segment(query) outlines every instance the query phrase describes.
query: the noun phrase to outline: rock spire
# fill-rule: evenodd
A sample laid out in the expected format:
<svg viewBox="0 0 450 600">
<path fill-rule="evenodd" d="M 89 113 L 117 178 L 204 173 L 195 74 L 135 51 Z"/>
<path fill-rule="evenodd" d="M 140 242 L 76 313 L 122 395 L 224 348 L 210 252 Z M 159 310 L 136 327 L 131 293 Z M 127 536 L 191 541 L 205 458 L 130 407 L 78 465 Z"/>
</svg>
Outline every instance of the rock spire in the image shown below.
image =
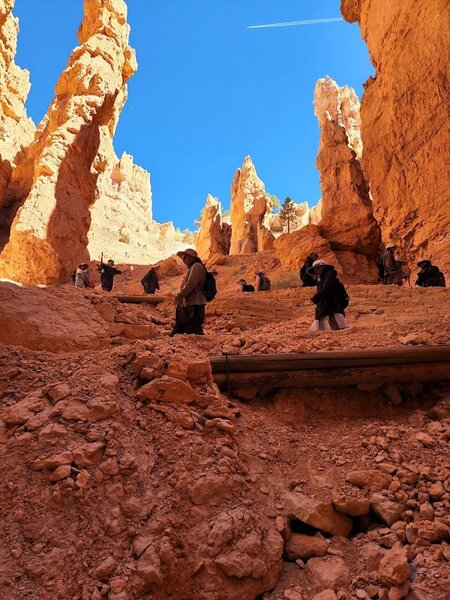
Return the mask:
<svg viewBox="0 0 450 600">
<path fill-rule="evenodd" d="M 88 259 L 87 239 L 91 218 L 89 210 L 98 196 L 97 182 L 106 169 L 112 153 L 112 139 L 120 113 L 127 96 L 127 81 L 136 70 L 137 66 L 134 52 L 128 43 L 130 27 L 127 23 L 127 7 L 124 0 L 85 0 L 83 21 L 78 33 L 80 44 L 71 54 L 67 67 L 57 82 L 55 96 L 47 115 L 39 126 L 34 143 L 28 149 L 24 161 L 14 172 L 9 192 L 13 215 L 17 211 L 11 224 L 9 240 L 1 255 L 0 275 L 25 282 L 50 284 L 67 279 L 76 264 Z"/>
<path fill-rule="evenodd" d="M 231 226 L 223 220 L 222 209 L 221 204 L 218 199 L 208 194 L 200 219 L 200 223 L 196 243 L 196 248 L 200 256 L 204 260 L 208 260 L 215 257 L 228 255 L 230 246 Z"/>
<path fill-rule="evenodd" d="M 247 156 L 244 161 L 243 166 L 237 170 L 232 183 L 231 198 L 231 223 L 232 227 L 230 255 L 243 255 L 273 248 L 273 236 L 263 223 L 266 217 L 273 209 L 273 199 L 265 190 L 264 184 L 257 174 L 251 157 Z"/>
<path fill-rule="evenodd" d="M 322 236 L 330 243 L 332 250 L 345 250 L 368 255 L 374 255 L 380 246 L 380 230 L 373 216 L 368 184 L 364 177 L 358 157 L 362 148 L 359 132 L 359 102 L 354 91 L 347 86 L 341 88 L 328 77 L 317 81 L 314 100 L 315 113 L 321 126 L 320 145 L 316 164 L 320 172 L 322 195 L 322 211 L 320 225 Z"/>
</svg>

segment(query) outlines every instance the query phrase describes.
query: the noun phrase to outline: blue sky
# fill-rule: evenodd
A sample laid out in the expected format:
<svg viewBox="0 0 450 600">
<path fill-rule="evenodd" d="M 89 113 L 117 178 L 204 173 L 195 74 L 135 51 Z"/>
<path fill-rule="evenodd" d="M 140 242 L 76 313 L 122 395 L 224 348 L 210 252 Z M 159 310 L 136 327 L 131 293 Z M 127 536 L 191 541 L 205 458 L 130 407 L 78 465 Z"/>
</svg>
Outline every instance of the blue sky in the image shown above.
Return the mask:
<svg viewBox="0 0 450 600">
<path fill-rule="evenodd" d="M 361 96 L 363 83 L 373 72 L 365 43 L 361 40 L 358 26 L 343 22 L 277 29 L 247 30 L 247 25 L 340 16 L 339 0 L 312 2 L 305 0 L 128 0 L 131 43 L 137 52 L 139 71 L 129 82 L 129 99 L 121 117 L 115 140 L 116 151 L 119 155 L 125 150 L 134 156 L 135 162 L 152 172 L 154 218 L 160 221 L 173 220 L 177 226 L 192 228 L 208 193 L 218 196 L 225 207 L 229 206 L 232 176 L 249 153 L 268 191 L 283 200 L 287 195 L 298 202 L 307 200 L 312 206 L 320 197 L 319 175 L 315 168 L 319 132 L 312 104 L 315 80 L 328 74 L 341 85 L 350 84 Z M 82 0 L 16 0 L 15 13 L 21 20 L 17 64 L 30 70 L 32 87 L 27 105 L 30 116 L 38 123 L 53 97 L 55 83 L 76 43 L 76 32 L 82 17 Z"/>
</svg>

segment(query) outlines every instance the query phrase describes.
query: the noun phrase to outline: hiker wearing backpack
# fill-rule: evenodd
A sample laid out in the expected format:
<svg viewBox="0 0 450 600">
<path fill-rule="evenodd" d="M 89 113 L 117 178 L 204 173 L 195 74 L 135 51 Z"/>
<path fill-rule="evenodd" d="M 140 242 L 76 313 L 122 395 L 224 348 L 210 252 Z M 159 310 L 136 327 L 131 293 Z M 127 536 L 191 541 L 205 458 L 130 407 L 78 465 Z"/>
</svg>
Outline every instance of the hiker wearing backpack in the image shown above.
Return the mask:
<svg viewBox="0 0 450 600">
<path fill-rule="evenodd" d="M 255 291 L 269 291 L 271 288 L 271 283 L 268 277 L 265 276 L 263 272 L 256 272 L 255 275 L 256 275 L 255 284 Z"/>
<path fill-rule="evenodd" d="M 175 323 L 171 336 L 184 333 L 189 334 L 204 335 L 202 326 L 205 319 L 205 306 L 215 295 L 215 281 L 213 275 L 207 271 L 197 253 L 194 249 L 188 249 L 177 253 L 188 269 L 179 292 L 175 297 L 176 310 Z"/>
<path fill-rule="evenodd" d="M 311 300 L 316 305 L 315 316 L 315 320 L 311 328 L 312 331 L 324 331 L 344 329 L 348 327 L 345 317 L 345 310 L 350 302 L 344 286 L 338 278 L 335 268 L 322 260 L 316 260 L 309 270 L 310 274 L 316 275 L 318 279 L 317 284 L 317 291 Z"/>
</svg>

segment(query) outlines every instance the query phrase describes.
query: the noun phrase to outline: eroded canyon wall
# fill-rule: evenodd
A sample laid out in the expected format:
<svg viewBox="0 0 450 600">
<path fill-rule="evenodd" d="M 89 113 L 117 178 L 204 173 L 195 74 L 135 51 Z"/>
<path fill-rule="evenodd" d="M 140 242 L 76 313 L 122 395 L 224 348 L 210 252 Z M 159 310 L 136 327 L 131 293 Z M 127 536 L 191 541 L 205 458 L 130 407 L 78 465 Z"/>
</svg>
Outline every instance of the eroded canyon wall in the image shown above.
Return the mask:
<svg viewBox="0 0 450 600">
<path fill-rule="evenodd" d="M 15 58 L 17 46 L 18 28 L 18 19 L 11 14 L 16 0 L 0 0 L 0 210 L 4 205 L 6 198 L 6 193 L 17 156 L 23 148 L 31 143 L 35 132 L 35 126 L 31 119 L 26 116 L 25 104 L 30 88 L 29 73 L 15 64 Z"/>
<path fill-rule="evenodd" d="M 20 165 L 14 170 L 8 192 L 9 214 L 5 216 L 12 221 L 8 241 L 1 254 L 0 275 L 27 283 L 54 283 L 68 278 L 75 265 L 84 260 L 88 261 L 87 236 L 91 221 L 90 208 L 98 196 L 97 183 L 115 154 L 112 149 L 112 139 L 127 93 L 127 81 L 137 68 L 134 52 L 128 43 L 130 27 L 127 23 L 127 7 L 124 0 L 85 0 L 83 21 L 78 34 L 80 44 L 73 52 L 56 86 L 55 97 L 46 116 L 39 127 L 34 141 L 26 151 L 26 155 Z"/>
<path fill-rule="evenodd" d="M 30 89 L 29 72 L 15 64 L 15 58 L 17 47 L 17 40 L 19 27 L 18 20 L 12 13 L 15 0 L 0 0 L 0 138 L 0 160 L 14 164 L 17 155 L 24 147 L 29 145 L 33 139 L 35 128 L 33 121 L 28 117 L 25 108 L 25 103 Z"/>
<path fill-rule="evenodd" d="M 448 33 L 449 0 L 387 2 L 383 0 L 342 0 L 341 9 L 346 21 L 359 23 L 363 38 L 367 44 L 376 73 L 366 84 L 361 106 L 363 151 L 362 165 L 366 177 L 370 183 L 375 215 L 381 226 L 384 242 L 396 242 L 413 262 L 422 257 L 430 257 L 449 272 L 450 266 L 450 197 L 448 185 L 448 128 L 449 114 L 447 69 L 450 44 Z"/>
</svg>

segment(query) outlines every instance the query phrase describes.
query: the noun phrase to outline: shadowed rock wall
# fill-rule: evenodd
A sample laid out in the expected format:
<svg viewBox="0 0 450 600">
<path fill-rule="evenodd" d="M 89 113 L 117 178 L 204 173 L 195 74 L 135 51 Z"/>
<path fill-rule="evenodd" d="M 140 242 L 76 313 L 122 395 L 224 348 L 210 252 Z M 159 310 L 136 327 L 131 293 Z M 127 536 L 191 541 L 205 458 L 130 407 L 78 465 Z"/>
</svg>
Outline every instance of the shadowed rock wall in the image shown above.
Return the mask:
<svg viewBox="0 0 450 600">
<path fill-rule="evenodd" d="M 431 257 L 448 272 L 450 265 L 450 196 L 448 188 L 448 126 L 449 114 L 447 69 L 450 44 L 448 33 L 449 4 L 447 0 L 387 2 L 383 0 L 342 0 L 341 7 L 343 16 L 350 22 L 358 22 L 377 74 L 366 83 L 361 107 L 363 151 L 362 164 L 366 178 L 370 182 L 375 217 L 380 224 L 385 242 L 396 242 L 413 262 L 422 257 Z"/>
</svg>

